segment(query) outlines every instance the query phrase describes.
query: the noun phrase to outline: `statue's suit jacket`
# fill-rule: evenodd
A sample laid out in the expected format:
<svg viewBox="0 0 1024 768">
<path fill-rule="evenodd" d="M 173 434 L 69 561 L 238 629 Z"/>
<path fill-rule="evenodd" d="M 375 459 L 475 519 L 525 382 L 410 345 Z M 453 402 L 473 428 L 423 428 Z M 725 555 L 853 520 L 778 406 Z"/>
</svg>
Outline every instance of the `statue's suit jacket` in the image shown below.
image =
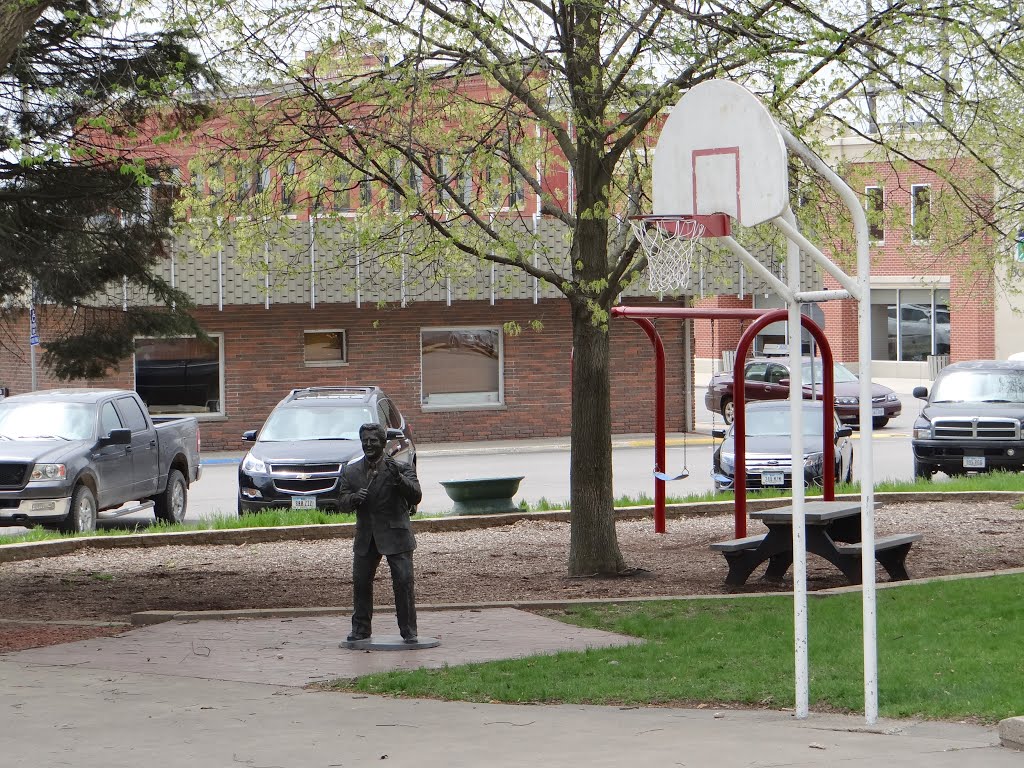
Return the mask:
<svg viewBox="0 0 1024 768">
<path fill-rule="evenodd" d="M 372 538 L 381 554 L 386 555 L 412 551 L 416 545 L 410 517 L 423 496 L 414 467 L 385 456 L 377 474 L 371 477 L 364 456 L 346 465 L 342 473 L 340 488 L 340 503 L 343 510 L 354 510 L 356 515 L 356 532 L 352 547 L 356 554 L 367 555 Z M 368 496 L 360 507 L 356 507 L 353 494 L 368 486 Z"/>
</svg>

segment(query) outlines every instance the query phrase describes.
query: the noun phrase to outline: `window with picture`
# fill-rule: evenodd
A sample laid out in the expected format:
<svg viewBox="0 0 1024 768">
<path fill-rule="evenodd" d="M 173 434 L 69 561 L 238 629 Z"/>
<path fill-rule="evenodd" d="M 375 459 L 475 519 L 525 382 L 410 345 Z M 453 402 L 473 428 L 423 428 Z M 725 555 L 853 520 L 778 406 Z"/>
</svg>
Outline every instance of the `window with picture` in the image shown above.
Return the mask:
<svg viewBox="0 0 1024 768">
<path fill-rule="evenodd" d="M 223 413 L 223 338 L 218 334 L 211 334 L 206 340 L 192 337 L 158 338 L 136 338 L 134 361 L 135 389 L 153 414 L 182 414 Z"/>
<path fill-rule="evenodd" d="M 322 367 L 336 365 L 342 365 L 347 363 L 347 340 L 345 331 L 338 329 L 316 329 L 303 331 L 303 344 L 305 365 Z"/>
<path fill-rule="evenodd" d="M 865 189 L 865 207 L 868 224 L 870 240 L 874 242 L 884 242 L 884 189 L 879 186 L 870 186 Z"/>
<path fill-rule="evenodd" d="M 497 327 L 453 327 L 449 328 L 426 328 L 421 330 L 421 356 L 422 388 L 421 401 L 424 407 L 467 407 L 500 405 L 503 401 L 503 355 L 501 330 Z"/>
<path fill-rule="evenodd" d="M 911 192 L 911 230 L 913 242 L 924 242 L 931 239 L 932 222 L 930 192 L 930 185 L 912 185 Z"/>
</svg>

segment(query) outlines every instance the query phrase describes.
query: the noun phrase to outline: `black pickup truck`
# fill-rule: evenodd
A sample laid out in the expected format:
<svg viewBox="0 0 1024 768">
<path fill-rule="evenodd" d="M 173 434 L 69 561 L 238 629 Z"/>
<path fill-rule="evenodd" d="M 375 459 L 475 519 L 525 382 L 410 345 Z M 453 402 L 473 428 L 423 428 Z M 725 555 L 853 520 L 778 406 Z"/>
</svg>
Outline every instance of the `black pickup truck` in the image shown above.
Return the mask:
<svg viewBox="0 0 1024 768">
<path fill-rule="evenodd" d="M 1024 470 L 1024 361 L 961 361 L 947 366 L 938 373 L 931 389 L 916 386 L 912 395 L 927 402 L 914 424 L 912 439 L 915 477 L 930 478 L 937 470 L 952 476 L 996 470 L 1019 472 Z"/>
<path fill-rule="evenodd" d="M 106 389 L 53 389 L 12 396 L 0 400 L 0 526 L 47 526 L 70 532 L 94 531 L 97 520 L 152 508 L 157 519 L 179 523 L 186 514 L 188 486 L 200 477 L 199 430 L 195 417 L 153 418 L 135 391 Z"/>
</svg>

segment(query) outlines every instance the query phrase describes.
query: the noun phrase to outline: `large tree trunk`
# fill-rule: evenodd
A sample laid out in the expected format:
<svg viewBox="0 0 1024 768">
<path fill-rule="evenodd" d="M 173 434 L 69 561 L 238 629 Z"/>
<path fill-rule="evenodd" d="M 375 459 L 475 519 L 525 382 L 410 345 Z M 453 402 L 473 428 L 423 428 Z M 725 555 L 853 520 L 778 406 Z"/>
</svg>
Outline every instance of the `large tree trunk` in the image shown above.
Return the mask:
<svg viewBox="0 0 1024 768">
<path fill-rule="evenodd" d="M 27 32 L 50 4 L 50 0 L 0 0 L 0 72 L 5 70 L 15 51 Z"/>
<path fill-rule="evenodd" d="M 615 528 L 612 471 L 609 337 L 606 324 L 594 318 L 585 300 L 571 300 L 573 334 L 571 456 L 571 528 L 568 572 L 570 576 L 621 573 L 624 569 L 624 562 L 619 547 Z"/>
</svg>

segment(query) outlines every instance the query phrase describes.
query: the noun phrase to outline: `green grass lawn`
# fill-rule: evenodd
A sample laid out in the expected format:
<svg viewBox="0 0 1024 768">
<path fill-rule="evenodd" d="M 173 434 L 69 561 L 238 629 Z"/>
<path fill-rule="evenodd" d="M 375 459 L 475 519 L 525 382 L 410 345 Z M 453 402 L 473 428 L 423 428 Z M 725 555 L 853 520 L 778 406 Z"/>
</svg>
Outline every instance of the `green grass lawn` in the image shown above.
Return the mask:
<svg viewBox="0 0 1024 768">
<path fill-rule="evenodd" d="M 337 681 L 332 688 L 362 692 L 459 700 L 522 703 L 579 703 L 615 705 L 713 704 L 785 708 L 794 706 L 793 598 L 781 595 L 771 597 L 633 603 L 573 608 L 555 616 L 566 622 L 644 638 L 642 645 L 445 668 L 370 675 L 355 681 Z M 912 585 L 877 591 L 877 628 L 880 714 L 887 717 L 966 718 L 992 722 L 1024 712 L 1024 673 L 1018 641 L 1024 634 L 1024 576 L 1007 576 Z M 810 706 L 815 710 L 863 712 L 861 595 L 818 596 L 809 601 Z"/>
</svg>

